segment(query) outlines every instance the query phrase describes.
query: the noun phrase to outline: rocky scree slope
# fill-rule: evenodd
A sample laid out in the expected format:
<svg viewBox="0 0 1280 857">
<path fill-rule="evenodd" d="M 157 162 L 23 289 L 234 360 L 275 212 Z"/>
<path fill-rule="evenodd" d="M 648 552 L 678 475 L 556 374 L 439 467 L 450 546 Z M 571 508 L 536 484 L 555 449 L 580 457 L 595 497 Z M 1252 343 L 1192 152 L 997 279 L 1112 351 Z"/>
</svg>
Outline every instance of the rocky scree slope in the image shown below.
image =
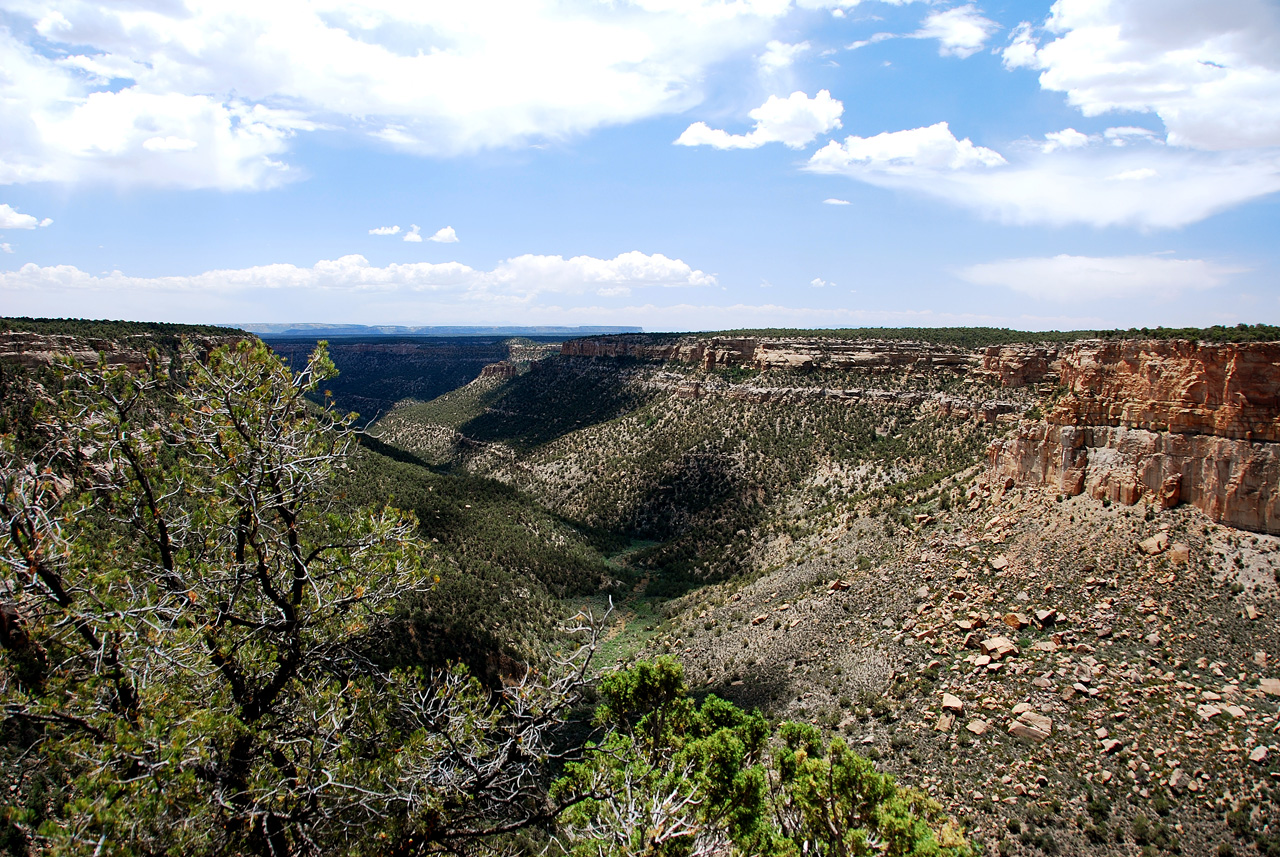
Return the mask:
<svg viewBox="0 0 1280 857">
<path fill-rule="evenodd" d="M 991 853 L 1216 854 L 1280 852 L 1279 642 L 1275 627 L 1280 539 L 1215 523 L 1265 525 L 1278 480 L 1256 470 L 1274 454 L 1268 433 L 1277 415 L 1275 345 L 1208 346 L 1177 342 L 1083 342 L 1018 365 L 990 350 L 974 358 L 972 371 L 995 371 L 1008 384 L 1040 383 L 1047 420 L 1026 419 L 991 445 L 987 464 L 939 481 L 924 497 L 882 495 L 797 513 L 788 532 L 757 530 L 746 562 L 755 572 L 675 601 L 646 653 L 675 652 L 697 683 L 737 701 L 848 733 L 884 767 L 941 798 Z M 1069 428 L 1079 431 L 1083 478 L 1060 481 L 1075 460 L 1043 446 L 1046 435 Z M 1181 460 L 1148 442 L 1125 448 L 1091 443 L 1119 430 L 1184 446 Z M 1183 465 L 1176 495 L 1144 472 Z"/>
</svg>

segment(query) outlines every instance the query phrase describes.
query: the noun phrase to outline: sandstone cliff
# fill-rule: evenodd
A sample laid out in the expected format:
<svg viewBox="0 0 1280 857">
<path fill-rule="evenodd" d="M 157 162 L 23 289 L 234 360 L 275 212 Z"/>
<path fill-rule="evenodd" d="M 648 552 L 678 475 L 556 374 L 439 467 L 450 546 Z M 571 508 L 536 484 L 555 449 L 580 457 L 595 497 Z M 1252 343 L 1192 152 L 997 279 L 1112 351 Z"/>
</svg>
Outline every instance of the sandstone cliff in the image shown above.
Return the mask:
<svg viewBox="0 0 1280 857">
<path fill-rule="evenodd" d="M 914 366 L 967 371 L 975 358 L 964 350 L 929 343 L 892 340 L 842 340 L 827 338 L 707 337 L 687 336 L 672 340 L 662 340 L 641 335 L 622 335 L 566 341 L 562 346 L 561 354 L 574 357 L 628 357 L 646 360 L 678 362 L 700 366 L 705 369 L 744 367 L 760 370 L 781 369 L 889 370 Z"/>
<path fill-rule="evenodd" d="M 1084 494 L 1125 504 L 1146 502 L 1166 508 L 1181 502 L 1190 503 L 1221 524 L 1280 534 L 1280 343 L 1213 344 L 1178 341 L 1127 341 L 1084 341 L 1065 349 L 1061 359 L 1061 380 L 1067 391 L 1041 422 L 1023 424 L 1010 438 L 995 442 L 988 451 L 991 476 L 1020 483 L 1054 485 L 1066 495 Z"/>
<path fill-rule="evenodd" d="M 28 368 L 52 366 L 59 357 L 68 358 L 95 365 L 101 358 L 109 366 L 125 366 L 134 371 L 142 370 L 149 365 L 148 351 L 156 344 L 146 336 L 130 336 L 117 339 L 111 338 L 81 337 L 64 334 L 47 335 L 23 331 L 0 331 L 0 361 L 14 362 Z M 200 350 L 209 350 L 219 345 L 241 339 L 241 335 L 231 335 L 224 337 L 197 337 L 193 340 Z M 168 366 L 170 356 L 162 351 L 157 355 L 161 366 Z"/>
</svg>

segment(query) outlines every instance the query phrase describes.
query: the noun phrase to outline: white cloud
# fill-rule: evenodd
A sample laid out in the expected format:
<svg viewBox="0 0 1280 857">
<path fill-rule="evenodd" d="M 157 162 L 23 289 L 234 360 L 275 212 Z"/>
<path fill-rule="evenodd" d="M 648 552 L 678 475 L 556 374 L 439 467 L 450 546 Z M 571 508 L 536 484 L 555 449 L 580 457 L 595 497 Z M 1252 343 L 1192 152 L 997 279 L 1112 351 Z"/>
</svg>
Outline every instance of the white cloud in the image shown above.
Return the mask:
<svg viewBox="0 0 1280 857">
<path fill-rule="evenodd" d="M 11 255 L 14 251 L 9 243 L 0 243 L 0 251 Z"/>
<path fill-rule="evenodd" d="M 1028 23 L 1019 27 L 1004 54 L 1005 66 L 1040 69 L 1040 84 L 1045 89 L 1062 92 L 1087 117 L 1113 112 L 1154 112 L 1163 121 L 1171 144 L 1211 150 L 1224 150 L 1280 146 L 1280 5 L 1264 0 L 1219 0 L 1210 4 L 1191 0 L 1056 0 L 1044 25 L 1046 42 L 1038 46 Z"/>
<path fill-rule="evenodd" d="M 399 225 L 394 225 L 392 226 L 385 226 L 371 229 L 367 232 L 371 235 L 383 236 L 400 234 L 401 229 Z"/>
<path fill-rule="evenodd" d="M 1001 51 L 1002 61 L 1005 67 L 1010 70 L 1018 68 L 1035 68 L 1037 45 L 1033 36 L 1031 24 L 1027 22 L 1022 22 L 1011 32 L 1010 43 Z"/>
<path fill-rule="evenodd" d="M 898 37 L 895 34 L 886 32 L 879 32 L 866 39 L 854 41 L 845 47 L 849 50 L 856 50 L 869 45 Z"/>
<path fill-rule="evenodd" d="M 46 226 L 53 222 L 46 217 L 43 222 L 31 215 L 20 213 L 7 204 L 0 204 L 0 229 L 34 229 L 40 226 Z"/>
<path fill-rule="evenodd" d="M 810 282 L 810 286 L 814 288 L 824 288 L 828 286 L 835 286 L 835 283 L 826 281 L 821 278 L 815 278 Z"/>
<path fill-rule="evenodd" d="M 1041 147 L 1042 151 L 1047 154 L 1059 149 L 1069 149 L 1080 148 L 1089 144 L 1090 140 L 1089 136 L 1072 128 L 1068 128 L 1058 132 L 1049 132 L 1044 135 L 1046 142 Z"/>
<path fill-rule="evenodd" d="M 142 144 L 143 149 L 153 152 L 187 152 L 198 147 L 198 143 L 194 140 L 176 136 L 168 136 L 166 137 L 154 137 L 146 139 Z"/>
<path fill-rule="evenodd" d="M 45 227 L 50 226 L 53 222 L 52 218 L 46 217 L 41 220 L 39 224 L 40 227 Z"/>
<path fill-rule="evenodd" d="M 758 63 L 761 71 L 767 74 L 781 71 L 790 67 L 799 55 L 810 50 L 810 44 L 806 41 L 795 44 L 790 44 L 776 40 L 770 40 L 766 45 L 766 50 L 759 58 Z"/>
<path fill-rule="evenodd" d="M 363 255 L 350 255 L 304 267 L 287 264 L 274 264 L 241 269 L 215 270 L 190 276 L 132 277 L 119 272 L 98 276 L 68 265 L 40 267 L 30 262 L 15 271 L 0 271 L 0 297 L 32 292 L 65 295 L 96 294 L 146 296 L 168 295 L 185 300 L 192 297 L 220 297 L 231 301 L 261 292 L 341 293 L 348 302 L 352 294 L 412 294 L 436 291 L 475 301 L 491 297 L 526 300 L 545 293 L 575 295 L 601 292 L 599 290 L 715 286 L 716 278 L 677 259 L 632 250 L 608 260 L 584 255 L 573 257 L 528 254 L 504 260 L 491 270 L 479 270 L 457 262 L 392 264 L 382 267 L 371 265 Z"/>
<path fill-rule="evenodd" d="M 1143 167 L 1124 171 L 1108 177 L 1112 180 L 1127 181 L 1139 181 L 1157 177 L 1159 174 L 1155 169 Z"/>
<path fill-rule="evenodd" d="M 927 128 L 881 134 L 870 138 L 850 137 L 842 144 L 833 142 L 813 154 L 805 168 L 814 172 L 844 175 L 874 185 L 934 196 L 1006 223 L 1063 225 L 1081 223 L 1102 227 L 1119 225 L 1150 229 L 1181 227 L 1240 203 L 1280 190 L 1280 152 L 1246 153 L 1206 153 L 1153 144 L 1117 147 L 1090 140 L 1089 145 L 1046 153 L 1038 142 L 1013 147 L 1010 161 L 991 149 L 974 146 L 969 140 L 956 140 L 944 122 Z"/>
<path fill-rule="evenodd" d="M 932 13 L 926 17 L 919 30 L 910 35 L 915 38 L 938 39 L 940 55 L 966 58 L 981 50 L 989 36 L 999 28 L 996 23 L 982 16 L 974 4 L 966 5 Z"/>
<path fill-rule="evenodd" d="M 691 146 L 708 145 L 718 149 L 753 149 L 772 142 L 780 142 L 791 148 L 801 148 L 811 142 L 819 135 L 839 127 L 844 105 L 824 89 L 811 99 L 804 92 L 798 91 L 784 99 L 771 95 L 764 104 L 750 111 L 749 116 L 756 121 L 754 129 L 746 135 L 732 135 L 720 129 L 712 129 L 703 122 L 697 122 L 689 126 L 675 142 L 676 145 Z"/>
<path fill-rule="evenodd" d="M 991 167 L 1005 164 L 1005 159 L 996 151 L 974 145 L 969 139 L 957 140 L 945 121 L 931 126 L 894 132 L 885 132 L 869 138 L 850 136 L 842 143 L 835 141 L 814 153 L 809 162 L 809 169 L 816 172 L 837 173 L 860 173 L 917 174 L 925 172 L 962 170 L 975 167 Z"/>
<path fill-rule="evenodd" d="M 828 198 L 822 201 L 824 204 L 841 206 L 851 204 L 851 202 L 847 200 L 835 198 Z"/>
<path fill-rule="evenodd" d="M 232 189 L 267 188 L 299 177 L 284 161 L 295 134 L 328 129 L 421 154 L 444 155 L 572 137 L 599 128 L 687 110 L 701 101 L 709 68 L 766 47 L 761 62 L 780 69 L 805 46 L 769 41 L 777 24 L 796 7 L 790 0 L 633 0 L 624 4 L 538 0 L 470 0 L 464 3 L 392 3 L 381 0 L 329 0 L 323 3 L 199 3 L 95 4 L 77 0 L 10 0 L 6 12 L 18 25 L 0 32 L 0 123 L 0 182 L 75 181 Z M 848 8 L 853 2 L 806 2 L 808 8 Z M 30 26 L 39 33 L 39 40 L 16 37 Z"/>
<path fill-rule="evenodd" d="M 1168 298 L 1184 291 L 1209 289 L 1222 285 L 1231 276 L 1249 270 L 1196 259 L 1177 259 L 1160 256 L 1091 257 L 1060 255 L 1051 257 L 1012 259 L 970 266 L 958 272 L 961 278 L 976 285 L 1005 287 L 1037 298 L 1067 303 L 1112 298 Z"/>
<path fill-rule="evenodd" d="M 415 224 L 411 225 L 408 233 L 404 235 L 403 241 L 417 243 L 423 242 L 423 239 L 420 233 L 420 227 Z"/>
<path fill-rule="evenodd" d="M 459 239 L 453 227 L 447 226 L 438 230 L 426 240 L 439 243 L 458 243 Z"/>
<path fill-rule="evenodd" d="M 1107 128 L 1102 136 L 1111 144 L 1118 147 L 1127 145 L 1132 142 L 1163 143 L 1163 138 L 1146 128 L 1128 126 Z"/>
</svg>

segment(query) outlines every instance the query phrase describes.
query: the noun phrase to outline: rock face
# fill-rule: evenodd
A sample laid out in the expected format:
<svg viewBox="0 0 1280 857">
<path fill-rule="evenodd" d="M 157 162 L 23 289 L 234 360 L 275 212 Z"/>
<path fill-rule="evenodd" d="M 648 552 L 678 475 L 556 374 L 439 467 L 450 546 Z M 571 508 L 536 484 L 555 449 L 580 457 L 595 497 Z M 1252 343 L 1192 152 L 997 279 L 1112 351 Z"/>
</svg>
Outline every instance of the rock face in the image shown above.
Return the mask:
<svg viewBox="0 0 1280 857">
<path fill-rule="evenodd" d="M 515 363 L 508 361 L 500 361 L 500 362 L 489 364 L 483 367 L 479 377 L 484 378 L 497 378 L 504 379 L 516 377 L 519 373 L 519 368 Z"/>
<path fill-rule="evenodd" d="M 924 368 L 948 368 L 965 373 L 973 364 L 975 358 L 964 350 L 922 342 L 890 340 L 840 340 L 827 338 L 705 337 L 683 337 L 676 339 L 661 339 L 640 335 L 620 335 L 571 340 L 562 344 L 561 354 L 575 357 L 628 357 L 647 360 L 672 361 L 698 365 L 705 369 L 747 367 L 759 370 L 786 369 L 889 370 L 913 366 Z"/>
<path fill-rule="evenodd" d="M 1069 347 L 1061 362 L 1061 379 L 1068 391 L 1042 422 L 1024 423 L 1010 438 L 993 443 L 988 454 L 992 476 L 1025 484 L 1048 484 L 1068 495 L 1083 494 L 1125 504 L 1147 502 L 1167 508 L 1183 501 L 1196 506 L 1217 522 L 1252 530 L 1280 534 L 1280 343 L 1206 345 L 1183 341 L 1088 341 Z"/>
<path fill-rule="evenodd" d="M 148 350 L 153 343 L 142 337 L 127 337 L 122 339 L 86 338 L 63 334 L 47 335 L 22 331 L 0 331 L 0 360 L 16 363 L 28 368 L 52 366 L 58 358 L 69 358 L 91 365 L 102 359 L 108 366 L 124 366 L 134 371 L 140 371 L 149 365 Z M 193 340 L 199 350 L 206 351 L 223 344 L 238 340 L 242 336 L 233 335 L 225 337 L 198 337 Z M 168 366 L 169 358 L 161 352 L 159 360 L 161 366 Z"/>
<path fill-rule="evenodd" d="M 1125 427 L 1185 434 L 1199 434 L 1250 441 L 1280 442 L 1280 343 L 1207 344 L 1184 341 L 1085 341 L 1070 347 L 1062 359 L 1061 380 L 1069 391 L 1048 416 L 1053 424 Z"/>
<path fill-rule="evenodd" d="M 1006 387 L 1020 387 L 1056 380 L 1060 377 L 1061 365 L 1058 347 L 1026 345 L 989 346 L 977 352 L 978 364 L 973 374 Z"/>
</svg>

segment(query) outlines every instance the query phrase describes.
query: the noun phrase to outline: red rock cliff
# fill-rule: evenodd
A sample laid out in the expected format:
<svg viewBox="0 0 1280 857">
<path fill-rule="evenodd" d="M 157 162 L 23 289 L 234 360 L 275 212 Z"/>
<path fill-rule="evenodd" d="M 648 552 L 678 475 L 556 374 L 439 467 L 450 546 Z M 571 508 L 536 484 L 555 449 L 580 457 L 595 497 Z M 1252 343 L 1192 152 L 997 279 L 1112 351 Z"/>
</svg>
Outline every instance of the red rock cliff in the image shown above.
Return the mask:
<svg viewBox="0 0 1280 857">
<path fill-rule="evenodd" d="M 1070 495 L 1084 493 L 1126 504 L 1148 502 L 1166 507 L 1188 501 L 1219 523 L 1280 534 L 1280 343 L 1204 344 L 1182 341 L 1131 341 L 1086 341 L 1064 350 L 1060 377 L 1067 390 L 1042 422 L 1023 424 L 1011 438 L 995 442 L 988 452 L 992 476 L 1027 484 L 1049 484 Z"/>
</svg>

